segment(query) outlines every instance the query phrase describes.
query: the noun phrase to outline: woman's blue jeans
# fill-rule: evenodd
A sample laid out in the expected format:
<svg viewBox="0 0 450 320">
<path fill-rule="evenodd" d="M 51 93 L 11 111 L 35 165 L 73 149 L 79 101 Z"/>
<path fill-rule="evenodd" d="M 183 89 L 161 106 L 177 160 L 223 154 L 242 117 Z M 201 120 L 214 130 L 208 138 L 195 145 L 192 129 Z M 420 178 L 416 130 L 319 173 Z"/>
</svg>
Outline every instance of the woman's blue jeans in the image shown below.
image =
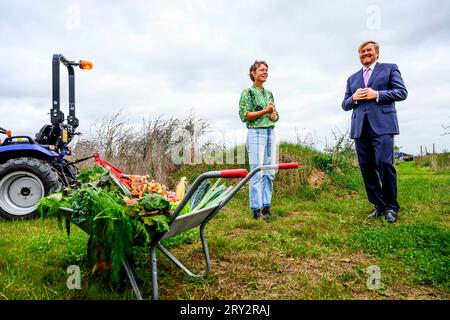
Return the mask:
<svg viewBox="0 0 450 320">
<path fill-rule="evenodd" d="M 262 165 L 276 165 L 276 146 L 274 130 L 273 128 L 258 128 L 256 129 L 248 129 L 247 142 L 247 149 L 249 158 L 250 170 Z M 270 207 L 273 187 L 273 181 L 275 174 L 275 170 L 266 170 L 257 172 L 250 180 L 249 190 L 250 206 L 250 210 L 257 210 L 266 207 Z"/>
</svg>

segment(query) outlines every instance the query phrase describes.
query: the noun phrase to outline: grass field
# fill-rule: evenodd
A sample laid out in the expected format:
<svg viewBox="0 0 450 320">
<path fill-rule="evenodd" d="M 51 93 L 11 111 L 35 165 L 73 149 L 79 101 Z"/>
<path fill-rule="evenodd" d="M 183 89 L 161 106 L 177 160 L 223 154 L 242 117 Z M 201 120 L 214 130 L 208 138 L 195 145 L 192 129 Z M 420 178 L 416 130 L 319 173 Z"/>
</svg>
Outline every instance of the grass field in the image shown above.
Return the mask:
<svg viewBox="0 0 450 320">
<path fill-rule="evenodd" d="M 417 166 L 410 161 L 397 165 L 400 209 L 399 220 L 394 224 L 387 224 L 383 219 L 371 220 L 365 217 L 371 212 L 371 206 L 366 199 L 359 170 L 350 168 L 329 173 L 318 189 L 305 184 L 296 184 L 295 180 L 310 173 L 310 168 L 305 166 L 296 174 L 282 172 L 278 173 L 273 201 L 274 214 L 268 222 L 254 220 L 248 209 L 248 188 L 243 189 L 207 226 L 206 231 L 212 263 L 211 275 L 204 279 L 193 279 L 185 275 L 162 254 L 158 254 L 160 299 L 449 299 L 450 227 L 450 170 L 432 171 L 429 167 Z M 134 299 L 133 291 L 127 283 L 119 287 L 111 284 L 106 278 L 89 268 L 86 253 L 87 235 L 73 225 L 70 239 L 54 219 L 38 219 L 27 221 L 0 221 L 0 299 Z M 192 230 L 166 243 L 177 257 L 195 270 L 201 271 L 204 264 L 197 230 Z M 148 252 L 140 248 L 134 262 L 135 276 L 145 299 L 151 298 L 151 278 Z M 69 290 L 65 284 L 69 275 L 66 271 L 70 265 L 78 265 L 81 270 L 81 290 Z M 366 272 L 369 266 L 379 266 L 381 282 L 375 289 L 369 289 L 367 283 L 371 275 Z"/>
</svg>

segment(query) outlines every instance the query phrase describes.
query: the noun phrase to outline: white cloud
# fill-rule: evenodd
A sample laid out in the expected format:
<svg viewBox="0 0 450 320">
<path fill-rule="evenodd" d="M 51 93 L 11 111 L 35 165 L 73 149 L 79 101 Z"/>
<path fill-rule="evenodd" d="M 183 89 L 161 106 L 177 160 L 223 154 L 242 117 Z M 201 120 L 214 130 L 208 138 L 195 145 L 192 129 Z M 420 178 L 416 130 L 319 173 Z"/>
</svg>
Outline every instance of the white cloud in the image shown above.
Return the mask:
<svg viewBox="0 0 450 320">
<path fill-rule="evenodd" d="M 198 1 L 164 1 L 94 2 L 2 1 L 0 5 L 0 71 L 0 125 L 31 136 L 50 120 L 48 115 L 51 99 L 51 57 L 53 53 L 63 53 L 69 59 L 91 59 L 95 62 L 93 71 L 76 71 L 77 116 L 80 120 L 80 130 L 86 133 L 95 121 L 119 111 L 133 123 L 139 124 L 142 118 L 185 115 L 191 111 L 210 120 L 217 132 L 228 132 L 239 141 L 245 141 L 246 129 L 237 116 L 237 105 L 241 91 L 250 84 L 247 74 L 249 65 L 256 59 L 266 59 L 269 63 L 270 76 L 266 86 L 273 91 L 281 119 L 277 128 L 279 140 L 295 140 L 296 130 L 303 135 L 312 134 L 319 142 L 332 141 L 332 130 L 348 130 L 350 114 L 340 108 L 347 77 L 360 67 L 356 49 L 362 40 L 373 37 L 382 44 L 380 61 L 398 63 L 409 92 L 409 98 L 397 106 L 401 133 L 396 141 L 408 152 L 418 152 L 420 145 L 437 143 L 437 150 L 450 149 L 448 136 L 442 137 L 442 124 L 450 125 L 448 102 L 450 82 L 448 75 L 450 66 L 446 61 L 450 51 L 449 5 L 447 1 L 409 1 L 406 7 L 403 1 L 377 1 L 380 13 L 379 29 L 367 29 L 368 7 L 375 4 L 371 1 Z M 67 97 L 65 75 L 62 71 L 61 100 Z M 63 101 L 61 110 L 67 114 L 67 106 Z M 74 8 L 79 8 L 79 17 L 74 16 Z"/>
</svg>

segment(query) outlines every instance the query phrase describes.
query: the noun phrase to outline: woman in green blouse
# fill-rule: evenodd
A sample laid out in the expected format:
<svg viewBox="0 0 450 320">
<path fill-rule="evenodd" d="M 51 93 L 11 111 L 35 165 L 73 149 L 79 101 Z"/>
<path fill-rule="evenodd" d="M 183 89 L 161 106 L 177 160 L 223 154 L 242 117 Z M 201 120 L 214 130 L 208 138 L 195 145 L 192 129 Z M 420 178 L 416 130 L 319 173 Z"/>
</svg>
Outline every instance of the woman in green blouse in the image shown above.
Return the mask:
<svg viewBox="0 0 450 320">
<path fill-rule="evenodd" d="M 249 75 L 253 85 L 249 88 L 244 90 L 241 95 L 239 105 L 240 107 L 239 112 L 240 118 L 246 125 L 248 129 L 247 140 L 246 144 L 249 158 L 250 169 L 263 165 L 275 164 L 276 150 L 274 127 L 279 117 L 275 107 L 273 93 L 262 86 L 266 82 L 268 75 L 268 64 L 264 61 L 255 61 L 251 66 L 249 70 Z M 270 206 L 273 187 L 274 171 L 260 171 L 251 178 L 249 191 L 250 201 L 250 209 L 253 211 L 255 219 L 259 219 L 271 214 Z"/>
</svg>

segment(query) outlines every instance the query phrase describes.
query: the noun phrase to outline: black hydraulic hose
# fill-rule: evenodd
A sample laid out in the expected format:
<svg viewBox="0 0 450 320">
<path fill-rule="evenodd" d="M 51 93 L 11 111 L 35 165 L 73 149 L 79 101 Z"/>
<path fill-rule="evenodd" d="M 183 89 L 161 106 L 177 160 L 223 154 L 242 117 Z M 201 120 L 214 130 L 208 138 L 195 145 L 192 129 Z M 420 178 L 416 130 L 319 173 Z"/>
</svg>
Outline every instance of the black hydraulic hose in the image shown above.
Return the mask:
<svg viewBox="0 0 450 320">
<path fill-rule="evenodd" d="M 92 156 L 91 156 L 77 160 L 73 162 L 69 162 L 69 161 L 66 163 L 62 165 L 62 167 L 69 166 L 67 165 L 72 165 L 88 160 L 95 157 L 94 156 L 93 154 Z"/>
</svg>

